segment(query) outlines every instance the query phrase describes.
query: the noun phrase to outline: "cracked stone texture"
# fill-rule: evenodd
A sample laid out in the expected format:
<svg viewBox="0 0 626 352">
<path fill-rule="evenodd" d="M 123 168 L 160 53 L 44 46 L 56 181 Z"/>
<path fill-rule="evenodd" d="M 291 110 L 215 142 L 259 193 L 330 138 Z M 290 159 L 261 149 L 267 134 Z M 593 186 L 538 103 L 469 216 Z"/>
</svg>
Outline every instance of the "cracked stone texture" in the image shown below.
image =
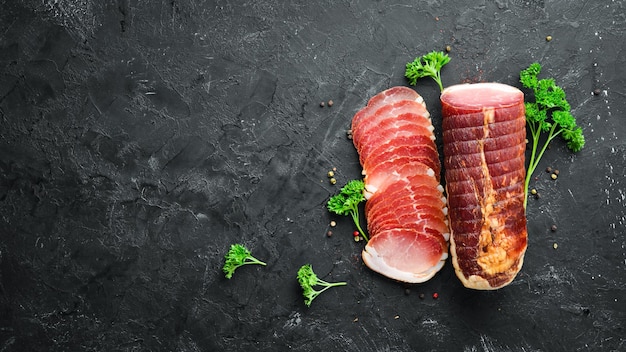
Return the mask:
<svg viewBox="0 0 626 352">
<path fill-rule="evenodd" d="M 449 1 L 182 1 L 0 0 L 0 351 L 283 351 L 578 351 L 616 351 L 625 349 L 626 293 L 625 184 L 626 156 L 626 46 L 626 7 L 622 1 L 509 0 Z M 518 72 L 535 60 L 544 64 L 544 74 L 563 86 L 588 142 L 584 150 L 574 155 L 557 139 L 547 151 L 531 186 L 539 190 L 541 198 L 528 202 L 529 245 L 523 270 L 510 286 L 492 293 L 464 290 L 449 264 L 433 279 L 421 285 L 402 285 L 375 274 L 363 265 L 359 255 L 364 243 L 352 241 L 350 219 L 330 216 L 324 204 L 344 183 L 361 175 L 357 155 L 346 135 L 352 115 L 374 94 L 393 85 L 406 85 L 403 66 L 415 57 L 450 45 L 452 61 L 442 72 L 445 86 L 461 82 L 496 81 L 518 86 Z M 295 278 L 298 267 L 309 262 L 326 281 L 348 281 L 348 285 L 327 291 L 306 308 Z M 269 265 L 239 268 L 231 280 L 224 279 L 221 267 L 230 243 L 243 243 Z M 441 143 L 438 95 L 434 82 L 424 79 L 415 88 L 427 101 Z M 561 170 L 557 181 L 541 170 L 548 166 Z M 325 173 L 335 167 L 338 183 L 331 186 Z M 331 220 L 338 221 L 331 238 L 326 236 Z M 319 105 L 333 99 L 333 107 Z"/>
</svg>

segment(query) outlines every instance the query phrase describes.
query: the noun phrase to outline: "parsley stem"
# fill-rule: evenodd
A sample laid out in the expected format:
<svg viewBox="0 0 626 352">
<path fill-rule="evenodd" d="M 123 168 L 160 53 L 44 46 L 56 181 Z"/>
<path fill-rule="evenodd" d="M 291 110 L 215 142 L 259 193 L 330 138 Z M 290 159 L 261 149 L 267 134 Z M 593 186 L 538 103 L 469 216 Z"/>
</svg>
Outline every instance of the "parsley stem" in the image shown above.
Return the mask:
<svg viewBox="0 0 626 352">
<path fill-rule="evenodd" d="M 525 194 L 524 205 L 524 209 L 526 209 L 527 202 L 528 198 L 528 191 L 530 180 L 543 155 L 551 141 L 560 134 L 562 130 L 556 132 L 557 125 L 553 124 L 549 132 L 547 139 L 537 154 L 537 149 L 539 142 L 539 138 L 541 130 L 533 124 L 529 124 L 533 140 L 533 144 L 528 168 L 524 186 Z"/>
<path fill-rule="evenodd" d="M 345 282 L 335 282 L 333 283 L 324 281 L 324 280 L 318 278 L 318 284 L 326 287 L 319 292 L 322 292 L 330 287 L 343 286 L 348 284 Z"/>
<path fill-rule="evenodd" d="M 358 231 L 365 240 L 367 242 L 369 241 L 368 238 L 363 230 L 360 225 L 360 221 L 359 216 L 357 212 L 351 212 L 352 219 L 356 226 Z"/>
<path fill-rule="evenodd" d="M 435 80 L 437 83 L 440 89 L 440 92 L 443 92 L 443 87 L 441 79 L 440 71 L 437 71 Z"/>
<path fill-rule="evenodd" d="M 257 264 L 265 266 L 267 265 L 266 263 L 261 261 L 256 258 L 252 257 L 249 257 L 244 260 L 245 264 Z"/>
<path fill-rule="evenodd" d="M 536 158 L 536 155 L 540 131 L 539 130 L 534 123 L 528 123 L 529 128 L 532 136 L 532 145 L 531 154 L 525 180 L 524 187 L 524 209 L 526 209 L 527 202 L 528 198 L 528 191 L 530 180 L 538 162 L 538 158 Z"/>
</svg>

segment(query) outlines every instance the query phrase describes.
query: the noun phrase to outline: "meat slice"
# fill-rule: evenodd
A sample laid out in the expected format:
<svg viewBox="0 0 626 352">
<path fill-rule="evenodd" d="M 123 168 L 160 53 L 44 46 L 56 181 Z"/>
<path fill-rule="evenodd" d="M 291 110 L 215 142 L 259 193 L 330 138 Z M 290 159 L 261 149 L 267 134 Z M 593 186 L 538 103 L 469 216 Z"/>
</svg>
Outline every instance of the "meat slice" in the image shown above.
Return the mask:
<svg viewBox="0 0 626 352">
<path fill-rule="evenodd" d="M 412 100 L 398 100 L 386 105 L 380 106 L 376 106 L 376 110 L 371 111 L 367 116 L 358 120 L 353 120 L 352 127 L 352 134 L 357 143 L 367 140 L 361 136 L 369 136 L 387 127 L 395 127 L 399 124 L 407 122 L 419 123 L 432 129 L 432 125 L 429 114 L 425 107 L 424 102 L 419 102 Z M 356 148 L 359 149 L 359 144 L 355 144 Z"/>
<path fill-rule="evenodd" d="M 406 185 L 401 180 L 396 183 L 401 183 L 405 190 L 389 195 L 386 193 L 377 193 L 371 200 L 374 202 L 367 202 L 365 210 L 366 217 L 368 220 L 368 229 L 372 234 L 384 229 L 401 227 L 412 228 L 424 227 L 434 230 L 432 234 L 436 234 L 440 237 L 445 240 L 449 239 L 449 234 L 445 214 L 447 210 L 445 200 L 440 193 L 431 192 L 425 193 L 420 193 L 425 187 L 411 187 Z"/>
<path fill-rule="evenodd" d="M 450 250 L 455 272 L 465 287 L 476 289 L 489 290 L 500 288 L 512 282 L 521 269 L 527 244 L 527 232 L 524 205 L 524 190 L 525 114 L 523 93 L 514 87 L 496 83 L 480 83 L 450 86 L 443 91 L 441 97 L 443 119 L 444 163 L 451 235 Z"/>
<path fill-rule="evenodd" d="M 397 169 L 397 172 L 386 175 L 381 187 L 376 190 L 370 197 L 366 203 L 365 208 L 366 214 L 370 213 L 374 215 L 374 208 L 389 211 L 393 211 L 394 208 L 401 206 L 403 202 L 407 202 L 408 197 L 408 205 L 414 205 L 425 204 L 438 207 L 441 211 L 445 211 L 446 205 L 446 200 L 442 193 L 443 189 L 435 177 L 431 169 L 420 163 L 415 162 L 407 164 L 403 167 Z"/>
<path fill-rule="evenodd" d="M 365 264 L 373 270 L 395 280 L 416 283 L 428 280 L 443 266 L 448 254 L 449 233 L 446 202 L 440 182 L 441 167 L 431 120 L 422 98 L 410 88 L 394 87 L 380 93 L 373 97 L 364 108 L 355 115 L 352 121 L 352 136 L 363 169 L 366 199 L 365 214 L 370 239 L 362 254 Z"/>
<path fill-rule="evenodd" d="M 366 185 L 367 190 L 374 191 L 381 186 L 380 184 L 386 177 L 395 173 L 406 164 L 421 164 L 431 170 L 432 176 L 439 180 L 441 167 L 436 148 L 419 142 L 419 139 L 408 140 L 400 137 L 398 142 L 394 142 L 380 146 L 376 153 L 368 159 L 362 162 Z"/>
<path fill-rule="evenodd" d="M 393 124 L 382 122 L 377 129 L 366 134 L 362 138 L 358 139 L 361 144 L 356 148 L 359 153 L 360 160 L 367 160 L 372 152 L 378 147 L 392 142 L 396 143 L 397 139 L 402 137 L 409 138 L 420 138 L 424 141 L 409 141 L 410 144 L 416 144 L 416 143 L 429 145 L 435 147 L 435 143 L 431 140 L 432 130 L 432 124 L 429 122 L 418 122 L 414 119 L 407 121 L 400 121 Z M 402 115 L 397 118 L 402 118 Z"/>
<path fill-rule="evenodd" d="M 398 228 L 383 231 L 372 237 L 365 247 L 362 256 L 365 263 L 369 268 L 388 277 L 401 281 L 413 283 L 423 282 L 433 277 L 443 266 L 448 255 L 446 244 L 441 242 L 437 238 L 413 229 Z"/>
<path fill-rule="evenodd" d="M 446 244 L 450 237 L 447 231 L 448 227 L 447 223 L 438 214 L 439 211 L 431 206 L 407 206 L 405 205 L 394 212 L 384 213 L 379 213 L 377 218 L 372 218 L 373 225 L 367 228 L 369 231 L 379 233 L 386 230 L 398 229 L 398 228 L 418 230 L 423 234 L 438 239 L 442 244 Z"/>
<path fill-rule="evenodd" d="M 425 100 L 417 93 L 408 87 L 396 86 L 388 89 L 377 94 L 369 100 L 365 108 L 362 109 L 356 113 L 352 120 L 352 126 L 359 125 L 361 120 L 367 120 L 373 116 L 379 108 L 389 105 L 399 101 L 413 101 L 423 105 Z"/>
</svg>

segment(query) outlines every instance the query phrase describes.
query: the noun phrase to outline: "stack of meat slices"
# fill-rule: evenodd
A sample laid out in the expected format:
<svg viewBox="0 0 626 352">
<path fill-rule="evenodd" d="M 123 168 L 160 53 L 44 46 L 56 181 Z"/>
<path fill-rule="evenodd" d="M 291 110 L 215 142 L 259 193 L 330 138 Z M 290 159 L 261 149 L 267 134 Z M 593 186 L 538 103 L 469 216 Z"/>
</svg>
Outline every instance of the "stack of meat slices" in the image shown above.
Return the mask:
<svg viewBox="0 0 626 352">
<path fill-rule="evenodd" d="M 442 268 L 448 255 L 449 232 L 446 201 L 440 181 L 441 166 L 435 142 L 434 129 L 423 99 L 419 94 L 407 87 L 393 87 L 374 96 L 365 107 L 354 116 L 352 122 L 352 136 L 363 169 L 366 201 L 365 212 L 370 239 L 362 253 L 365 264 L 374 271 L 393 279 L 405 282 L 417 283 L 426 281 Z"/>
</svg>

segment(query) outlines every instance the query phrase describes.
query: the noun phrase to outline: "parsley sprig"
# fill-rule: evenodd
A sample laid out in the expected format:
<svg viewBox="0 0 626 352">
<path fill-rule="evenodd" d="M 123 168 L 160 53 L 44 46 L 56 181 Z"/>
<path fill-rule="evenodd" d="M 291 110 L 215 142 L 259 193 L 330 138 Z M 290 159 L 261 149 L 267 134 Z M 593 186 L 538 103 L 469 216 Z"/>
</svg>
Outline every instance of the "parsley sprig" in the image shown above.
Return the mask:
<svg viewBox="0 0 626 352">
<path fill-rule="evenodd" d="M 299 283 L 303 291 L 302 291 L 305 303 L 308 306 L 310 306 L 313 300 L 322 293 L 328 289 L 332 287 L 348 285 L 346 282 L 337 282 L 333 283 L 325 281 L 319 278 L 315 273 L 312 268 L 311 264 L 305 264 L 298 270 L 297 277 Z M 323 288 L 319 289 L 316 289 L 318 286 Z"/>
<path fill-rule="evenodd" d="M 424 77 L 432 77 L 437 83 L 441 91 L 443 91 L 443 87 L 440 74 L 441 68 L 450 61 L 450 57 L 443 52 L 433 51 L 429 53 L 417 58 L 412 62 L 406 63 L 406 68 L 405 75 L 408 79 L 410 85 L 416 85 L 417 80 Z"/>
<path fill-rule="evenodd" d="M 266 263 L 258 259 L 253 256 L 248 248 L 241 244 L 232 244 L 228 252 L 225 256 L 225 262 L 223 267 L 223 271 L 226 278 L 231 279 L 236 269 L 244 265 L 256 264 L 265 266 Z"/>
<path fill-rule="evenodd" d="M 541 70 L 541 65 L 535 62 L 520 72 L 520 81 L 524 87 L 533 90 L 535 102 L 525 102 L 526 116 L 526 121 L 532 136 L 532 144 L 531 155 L 525 181 L 525 199 L 524 204 L 526 208 L 530 179 L 546 149 L 550 142 L 559 135 L 565 140 L 569 149 L 573 152 L 578 152 L 584 147 L 585 141 L 581 127 L 577 126 L 574 116 L 570 113 L 571 107 L 566 98 L 565 91 L 555 83 L 554 79 L 538 79 L 537 77 Z M 539 141 L 541 133 L 547 133 L 547 137 L 543 145 L 539 149 Z"/>
<path fill-rule="evenodd" d="M 347 183 L 340 191 L 339 193 L 330 198 L 327 204 L 328 210 L 336 214 L 345 216 L 350 215 L 360 234 L 368 242 L 368 238 L 360 225 L 359 204 L 365 200 L 364 193 L 365 185 L 363 180 L 352 180 Z"/>
</svg>

